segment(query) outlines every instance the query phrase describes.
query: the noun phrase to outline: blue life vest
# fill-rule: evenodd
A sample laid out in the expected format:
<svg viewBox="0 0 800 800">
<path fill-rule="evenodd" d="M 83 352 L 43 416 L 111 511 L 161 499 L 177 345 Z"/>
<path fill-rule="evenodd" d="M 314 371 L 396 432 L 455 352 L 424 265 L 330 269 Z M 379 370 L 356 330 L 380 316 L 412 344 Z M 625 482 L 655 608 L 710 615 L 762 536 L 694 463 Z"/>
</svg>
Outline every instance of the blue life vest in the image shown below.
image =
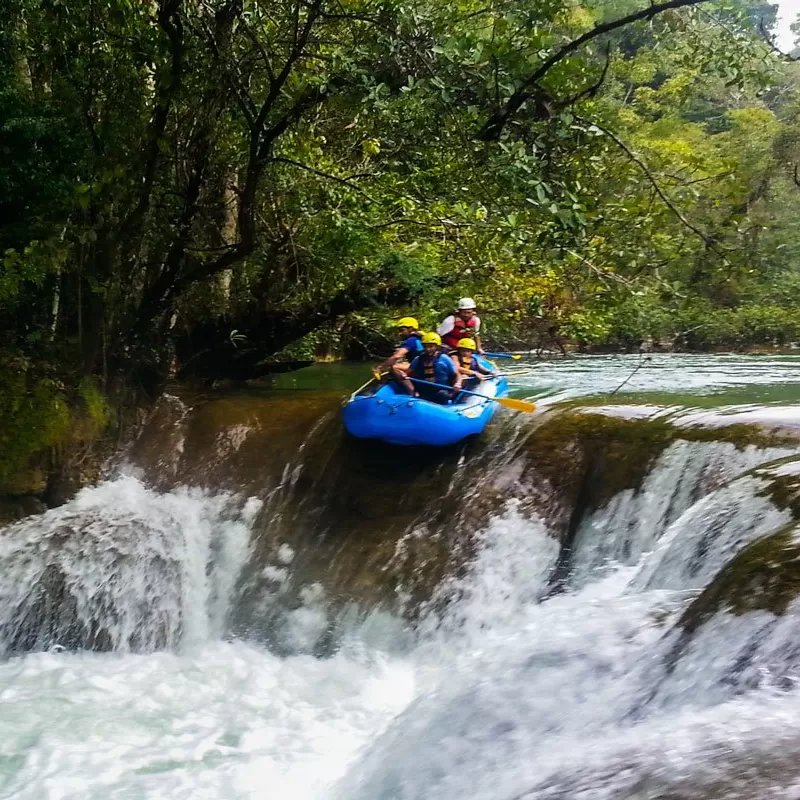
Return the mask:
<svg viewBox="0 0 800 800">
<path fill-rule="evenodd" d="M 456 369 L 451 359 L 439 351 L 430 362 L 424 355 L 417 356 L 411 363 L 411 375 L 415 378 L 449 386 L 452 385 L 457 375 Z"/>
<path fill-rule="evenodd" d="M 424 352 L 424 348 L 422 344 L 420 334 L 412 334 L 397 346 L 400 348 L 405 348 L 407 351 L 407 358 L 410 362 L 417 356 Z"/>
</svg>

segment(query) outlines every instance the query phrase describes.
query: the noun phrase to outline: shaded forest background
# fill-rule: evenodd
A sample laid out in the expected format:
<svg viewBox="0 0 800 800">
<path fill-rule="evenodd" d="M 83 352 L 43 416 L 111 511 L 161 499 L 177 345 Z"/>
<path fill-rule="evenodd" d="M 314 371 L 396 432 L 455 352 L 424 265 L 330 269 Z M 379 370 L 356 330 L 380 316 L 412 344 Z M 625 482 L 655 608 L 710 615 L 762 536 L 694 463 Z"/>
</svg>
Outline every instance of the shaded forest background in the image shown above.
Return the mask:
<svg viewBox="0 0 800 800">
<path fill-rule="evenodd" d="M 488 323 L 487 339 L 506 346 L 568 339 L 584 347 L 636 348 L 644 340 L 693 349 L 789 344 L 800 339 L 799 67 L 771 44 L 776 6 L 745 0 L 453 0 L 149 0 L 7 0 L 0 9 L 0 440 L 0 489 L 12 485 L 31 456 L 70 437 L 89 441 L 108 425 L 111 397 L 128 391 L 155 397 L 170 377 L 202 381 L 259 376 L 279 361 L 324 352 L 361 356 L 389 348 L 391 316 L 409 311 L 432 326 L 462 293 L 475 296 Z"/>
</svg>

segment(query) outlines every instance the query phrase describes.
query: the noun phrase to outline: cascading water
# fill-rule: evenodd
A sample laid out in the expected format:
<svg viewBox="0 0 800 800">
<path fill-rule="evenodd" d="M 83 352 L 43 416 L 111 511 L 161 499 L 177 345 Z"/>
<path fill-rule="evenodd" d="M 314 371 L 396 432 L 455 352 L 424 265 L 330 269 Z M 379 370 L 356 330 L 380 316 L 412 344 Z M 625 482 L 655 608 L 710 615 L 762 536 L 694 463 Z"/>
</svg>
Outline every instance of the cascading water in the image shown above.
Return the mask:
<svg viewBox="0 0 800 800">
<path fill-rule="evenodd" d="M 40 517 L 28 518 L 5 530 L 0 542 L 0 652 L 61 647 L 93 647 L 102 649 L 148 651 L 207 641 L 224 633 L 235 583 L 249 553 L 249 527 L 261 501 L 253 499 L 240 508 L 231 497 L 186 489 L 164 494 L 154 493 L 133 477 L 122 477 L 81 493 L 71 502 Z"/>
<path fill-rule="evenodd" d="M 481 443 L 437 456 L 372 452 L 341 440 L 328 397 L 282 409 L 227 396 L 223 429 L 218 408 L 176 402 L 153 436 L 125 453 L 134 467 L 63 506 L 0 530 L 0 709 L 0 798 L 284 798 L 291 800 L 603 800 L 658 798 L 769 800 L 800 797 L 800 690 L 800 538 L 795 527 L 800 471 L 791 435 L 755 436 L 742 444 L 721 425 L 719 436 L 657 432 L 634 486 L 628 474 L 602 485 L 615 429 L 589 446 L 565 415 L 523 423 L 501 418 Z M 724 358 L 708 372 L 724 388 L 736 380 Z M 586 366 L 564 365 L 564 393 Z M 752 382 L 766 384 L 785 367 L 759 370 Z M 795 413 L 783 405 L 781 425 Z"/>
<path fill-rule="evenodd" d="M 586 516 L 578 529 L 572 549 L 573 586 L 590 579 L 607 564 L 635 564 L 659 542 L 672 523 L 715 488 L 727 486 L 740 474 L 765 462 L 791 455 L 795 451 L 790 448 L 759 448 L 753 445 L 738 449 L 732 444 L 724 442 L 700 443 L 679 440 L 661 454 L 638 490 L 628 489 L 617 493 L 605 507 Z M 695 531 L 705 531 L 708 540 L 730 535 L 737 522 L 743 528 L 742 535 L 756 536 L 774 529 L 778 522 L 770 516 L 771 506 L 765 501 L 760 501 L 767 519 L 755 529 L 751 529 L 752 516 L 741 516 L 741 505 L 751 502 L 755 492 L 751 487 L 732 485 L 727 490 L 731 502 L 720 502 L 718 497 L 697 505 L 691 519 L 697 522 Z M 720 559 L 710 560 L 705 551 L 698 548 L 696 568 L 702 571 L 701 580 L 713 575 L 721 565 Z M 724 509 L 715 524 L 703 518 L 709 505 Z M 688 555 L 682 549 L 677 556 L 678 566 L 692 566 Z M 679 536 L 679 546 L 684 547 L 685 537 Z M 649 559 L 648 569 L 656 560 Z M 682 528 L 677 525 L 674 536 Z"/>
</svg>

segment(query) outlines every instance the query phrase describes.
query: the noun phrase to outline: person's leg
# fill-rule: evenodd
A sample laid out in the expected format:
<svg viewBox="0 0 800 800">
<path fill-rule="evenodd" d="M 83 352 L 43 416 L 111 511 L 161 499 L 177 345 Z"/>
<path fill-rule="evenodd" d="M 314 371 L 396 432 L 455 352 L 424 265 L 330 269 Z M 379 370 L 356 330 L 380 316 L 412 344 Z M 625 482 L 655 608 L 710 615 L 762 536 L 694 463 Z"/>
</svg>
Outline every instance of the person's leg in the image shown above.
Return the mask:
<svg viewBox="0 0 800 800">
<path fill-rule="evenodd" d="M 433 402 L 444 405 L 449 404 L 452 398 L 452 392 L 442 389 L 438 389 L 433 391 L 431 399 Z"/>
<path fill-rule="evenodd" d="M 390 371 L 392 378 L 406 394 L 414 395 L 415 391 L 414 384 L 408 379 L 407 372 L 407 367 L 402 367 L 394 364 L 390 369 Z"/>
</svg>

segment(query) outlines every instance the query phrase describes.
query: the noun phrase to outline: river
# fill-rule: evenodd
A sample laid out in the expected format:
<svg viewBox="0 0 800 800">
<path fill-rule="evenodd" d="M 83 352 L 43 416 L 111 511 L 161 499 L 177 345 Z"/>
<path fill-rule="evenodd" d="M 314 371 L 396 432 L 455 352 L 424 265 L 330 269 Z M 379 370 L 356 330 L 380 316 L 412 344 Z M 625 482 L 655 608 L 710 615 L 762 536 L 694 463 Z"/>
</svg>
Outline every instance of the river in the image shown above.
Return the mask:
<svg viewBox="0 0 800 800">
<path fill-rule="evenodd" d="M 63 506 L 20 521 L 0 531 L 0 797 L 26 800 L 190 798 L 194 800 L 559 800 L 800 798 L 800 599 L 800 358 L 792 356 L 710 356 L 653 355 L 514 362 L 514 396 L 536 398 L 542 411 L 531 417 L 500 413 L 482 439 L 441 453 L 372 448 L 344 439 L 337 417 L 341 395 L 363 381 L 364 367 L 329 366 L 280 377 L 274 387 L 197 396 L 176 392 L 165 399 L 134 443 L 109 468 L 108 479 Z"/>
</svg>

